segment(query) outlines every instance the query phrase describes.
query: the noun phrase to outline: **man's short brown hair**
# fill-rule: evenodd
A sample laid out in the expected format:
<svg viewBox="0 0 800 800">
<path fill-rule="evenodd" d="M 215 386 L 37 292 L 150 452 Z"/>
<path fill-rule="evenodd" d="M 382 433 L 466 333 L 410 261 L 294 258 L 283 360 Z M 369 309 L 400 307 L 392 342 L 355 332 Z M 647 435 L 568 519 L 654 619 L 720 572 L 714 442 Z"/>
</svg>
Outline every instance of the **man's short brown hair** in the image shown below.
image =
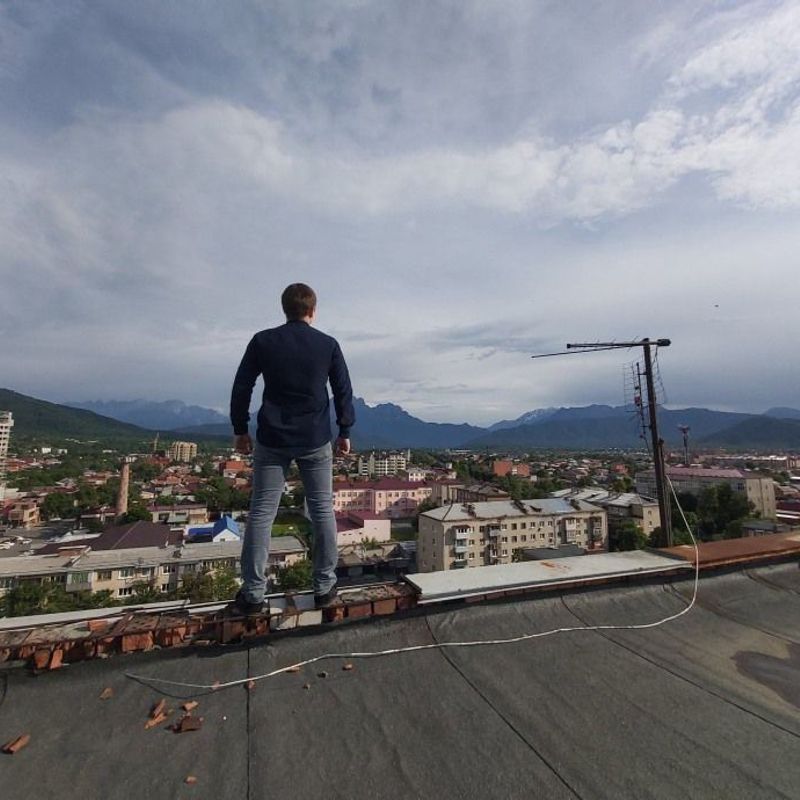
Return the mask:
<svg viewBox="0 0 800 800">
<path fill-rule="evenodd" d="M 281 296 L 281 303 L 284 312 L 288 320 L 297 320 L 310 316 L 316 307 L 317 300 L 315 292 L 308 285 L 301 283 L 295 283 L 286 287 Z"/>
</svg>

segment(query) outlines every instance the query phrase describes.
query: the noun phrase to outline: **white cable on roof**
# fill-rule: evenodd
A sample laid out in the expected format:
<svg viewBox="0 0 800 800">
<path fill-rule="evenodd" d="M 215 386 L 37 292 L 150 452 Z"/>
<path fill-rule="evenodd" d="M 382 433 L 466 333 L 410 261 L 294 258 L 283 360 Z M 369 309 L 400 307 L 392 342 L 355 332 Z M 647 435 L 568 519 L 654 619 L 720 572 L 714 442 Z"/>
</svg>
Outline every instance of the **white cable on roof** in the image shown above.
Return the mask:
<svg viewBox="0 0 800 800">
<path fill-rule="evenodd" d="M 691 538 L 695 553 L 695 569 L 693 591 L 691 599 L 687 606 L 679 612 L 653 622 L 623 625 L 602 625 L 565 627 L 503 639 L 481 640 L 457 642 L 445 642 L 403 647 L 371 652 L 327 653 L 259 675 L 235 680 L 223 683 L 207 684 L 195 684 L 127 673 L 127 677 L 147 683 L 155 683 L 185 688 L 213 691 L 251 683 L 268 678 L 325 660 L 337 658 L 348 659 L 379 657 L 409 652 L 456 647 L 467 647 L 508 644 L 545 637 L 561 633 L 615 630 L 641 630 L 654 628 L 679 618 L 689 612 L 694 606 L 698 592 L 699 576 L 699 551 L 696 540 L 678 499 L 671 481 L 667 478 L 670 488 L 686 528 Z"/>
</svg>

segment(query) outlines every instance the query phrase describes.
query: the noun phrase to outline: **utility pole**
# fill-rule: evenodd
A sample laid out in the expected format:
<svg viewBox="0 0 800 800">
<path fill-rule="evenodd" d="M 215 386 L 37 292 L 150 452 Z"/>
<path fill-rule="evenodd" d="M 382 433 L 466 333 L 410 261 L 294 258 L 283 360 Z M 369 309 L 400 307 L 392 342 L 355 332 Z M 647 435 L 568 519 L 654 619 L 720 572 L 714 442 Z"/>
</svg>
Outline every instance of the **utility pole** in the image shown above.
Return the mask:
<svg viewBox="0 0 800 800">
<path fill-rule="evenodd" d="M 661 524 L 662 540 L 668 546 L 672 546 L 673 541 L 670 517 L 670 505 L 663 451 L 663 441 L 658 434 L 657 411 L 657 402 L 653 370 L 652 347 L 668 347 L 672 342 L 668 339 L 653 340 L 646 338 L 637 341 L 623 342 L 567 343 L 566 351 L 533 355 L 534 359 L 547 357 L 639 347 L 643 348 L 645 365 L 645 373 L 649 422 L 648 426 L 651 434 L 652 451 Z"/>
<path fill-rule="evenodd" d="M 672 536 L 670 514 L 671 508 L 667 488 L 666 475 L 663 452 L 663 441 L 658 434 L 657 415 L 657 400 L 655 391 L 650 339 L 645 338 L 642 343 L 645 363 L 645 374 L 648 396 L 648 406 L 649 426 L 651 434 L 652 450 L 657 489 L 662 535 L 662 541 L 666 540 L 666 546 L 671 547 L 673 543 Z"/>
</svg>

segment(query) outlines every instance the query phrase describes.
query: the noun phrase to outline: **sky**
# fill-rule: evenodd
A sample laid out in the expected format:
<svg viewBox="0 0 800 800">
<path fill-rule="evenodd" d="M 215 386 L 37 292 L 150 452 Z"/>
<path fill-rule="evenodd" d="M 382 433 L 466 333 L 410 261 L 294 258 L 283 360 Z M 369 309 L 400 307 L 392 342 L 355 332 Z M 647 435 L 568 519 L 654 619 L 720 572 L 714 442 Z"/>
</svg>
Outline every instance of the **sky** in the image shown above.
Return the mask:
<svg viewBox="0 0 800 800">
<path fill-rule="evenodd" d="M 173 399 L 225 410 L 237 364 L 253 332 L 282 323 L 279 295 L 288 283 L 306 281 L 319 295 L 317 326 L 340 340 L 356 393 L 370 403 L 393 402 L 425 420 L 487 424 L 542 407 L 625 402 L 625 373 L 638 354 L 627 350 L 531 361 L 530 354 L 562 349 L 567 342 L 670 338 L 658 358 L 666 404 L 759 412 L 774 405 L 800 405 L 800 351 L 796 343 L 800 238 L 800 3 L 790 2 L 422 0 L 316 2 L 4 1 L 0 7 L 0 386 L 56 402 L 98 399 Z"/>
</svg>

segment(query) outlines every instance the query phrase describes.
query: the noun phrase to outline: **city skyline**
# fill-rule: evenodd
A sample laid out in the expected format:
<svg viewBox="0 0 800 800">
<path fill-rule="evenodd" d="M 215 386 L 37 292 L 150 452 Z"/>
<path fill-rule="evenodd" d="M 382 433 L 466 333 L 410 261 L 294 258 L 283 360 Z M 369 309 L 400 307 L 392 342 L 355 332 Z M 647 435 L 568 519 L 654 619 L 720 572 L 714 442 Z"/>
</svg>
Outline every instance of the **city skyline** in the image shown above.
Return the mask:
<svg viewBox="0 0 800 800">
<path fill-rule="evenodd" d="M 0 276 L 8 302 L 0 321 L 4 352 L 3 385 L 48 400 L 171 398 L 223 410 L 238 361 L 253 331 L 281 323 L 278 295 L 287 282 L 306 280 L 320 294 L 319 327 L 340 339 L 357 393 L 373 405 L 392 401 L 423 420 L 485 425 L 541 407 L 624 403 L 623 368 L 636 354 L 598 354 L 535 362 L 529 356 L 573 341 L 669 337 L 660 365 L 668 404 L 753 412 L 797 404 L 800 358 L 787 339 L 796 304 L 794 255 L 800 244 L 800 9 L 794 3 L 608 3 L 591 9 L 580 4 L 374 3 L 350 1 L 318 7 L 264 3 L 199 4 L 191 15 L 159 3 L 84 5 L 41 2 L 0 7 L 0 34 L 7 48 L 0 62 L 3 192 L 0 196 Z"/>
</svg>

